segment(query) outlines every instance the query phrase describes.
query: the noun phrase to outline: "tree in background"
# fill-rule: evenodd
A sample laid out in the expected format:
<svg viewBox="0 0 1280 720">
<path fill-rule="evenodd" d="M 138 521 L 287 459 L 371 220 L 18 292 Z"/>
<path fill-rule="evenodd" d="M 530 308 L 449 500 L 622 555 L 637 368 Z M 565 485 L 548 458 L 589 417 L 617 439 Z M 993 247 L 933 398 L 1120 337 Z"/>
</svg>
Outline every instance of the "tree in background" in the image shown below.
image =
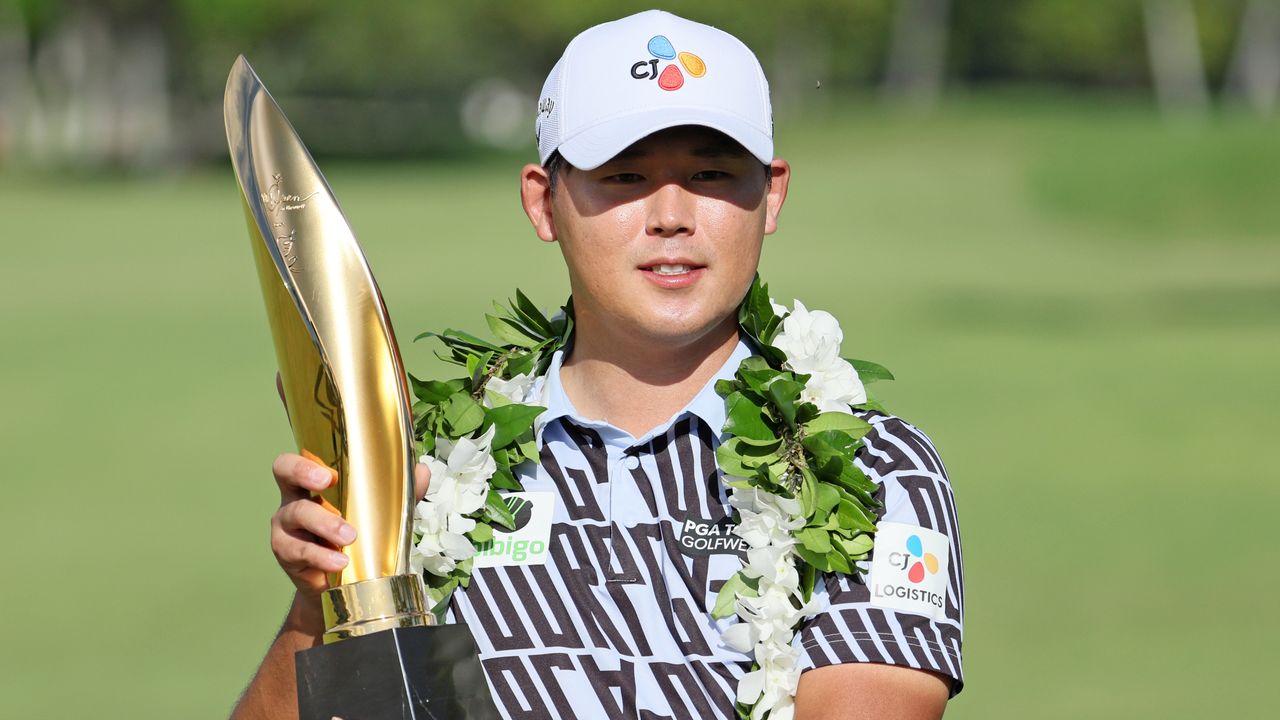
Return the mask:
<svg viewBox="0 0 1280 720">
<path fill-rule="evenodd" d="M 950 0 L 898 0 L 884 85 L 886 95 L 922 109 L 932 109 L 938 102 L 946 75 L 947 39 L 950 28 Z"/>
<path fill-rule="evenodd" d="M 1144 25 L 1152 78 L 1158 103 L 1165 114 L 1193 118 L 1201 121 L 1208 114 L 1210 102 L 1194 8 L 1188 0 L 1143 0 Z"/>
<path fill-rule="evenodd" d="M 1250 0 L 1241 16 L 1236 47 L 1228 74 L 1228 81 L 1231 89 L 1246 102 L 1253 111 L 1264 117 L 1271 117 L 1275 111 L 1280 90 L 1280 5 L 1273 0 Z"/>
</svg>

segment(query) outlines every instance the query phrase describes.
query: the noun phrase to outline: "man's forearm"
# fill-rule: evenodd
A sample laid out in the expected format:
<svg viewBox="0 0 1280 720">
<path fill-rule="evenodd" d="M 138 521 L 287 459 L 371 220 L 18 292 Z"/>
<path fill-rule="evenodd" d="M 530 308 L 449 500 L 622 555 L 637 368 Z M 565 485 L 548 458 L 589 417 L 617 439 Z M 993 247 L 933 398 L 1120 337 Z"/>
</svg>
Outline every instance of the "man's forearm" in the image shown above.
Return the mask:
<svg viewBox="0 0 1280 720">
<path fill-rule="evenodd" d="M 260 720 L 297 717 L 297 693 L 294 658 L 295 652 L 320 645 L 323 631 L 323 621 L 318 598 L 314 596 L 305 596 L 299 593 L 295 597 L 285 621 L 249 685 L 244 692 L 231 716 L 232 720 Z"/>
</svg>

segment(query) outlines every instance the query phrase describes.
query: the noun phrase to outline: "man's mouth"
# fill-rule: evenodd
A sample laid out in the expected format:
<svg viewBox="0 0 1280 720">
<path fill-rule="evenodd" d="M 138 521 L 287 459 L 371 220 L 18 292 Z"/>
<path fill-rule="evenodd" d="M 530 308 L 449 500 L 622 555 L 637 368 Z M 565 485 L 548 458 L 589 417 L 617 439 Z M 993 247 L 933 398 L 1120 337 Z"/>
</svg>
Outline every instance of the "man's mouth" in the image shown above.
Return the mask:
<svg viewBox="0 0 1280 720">
<path fill-rule="evenodd" d="M 651 271 L 657 274 L 667 276 L 683 274 L 695 269 L 693 265 L 679 264 L 660 264 L 649 267 Z"/>
</svg>

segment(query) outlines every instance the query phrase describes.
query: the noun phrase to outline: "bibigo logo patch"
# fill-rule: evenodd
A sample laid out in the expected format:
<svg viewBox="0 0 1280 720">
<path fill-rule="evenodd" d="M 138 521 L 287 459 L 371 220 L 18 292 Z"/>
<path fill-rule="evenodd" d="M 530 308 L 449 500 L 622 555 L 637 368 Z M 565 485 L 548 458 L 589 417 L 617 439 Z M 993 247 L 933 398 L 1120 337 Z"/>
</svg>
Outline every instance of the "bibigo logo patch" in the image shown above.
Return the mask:
<svg viewBox="0 0 1280 720">
<path fill-rule="evenodd" d="M 493 539 L 477 547 L 473 567 L 478 568 L 520 565 L 544 565 L 547 558 L 555 498 L 554 492 L 512 492 L 502 498 L 515 517 L 515 530 L 509 532 L 495 525 Z"/>
<path fill-rule="evenodd" d="M 871 592 L 871 603 L 879 607 L 928 616 L 939 619 L 945 616 L 949 555 L 949 539 L 943 534 L 927 528 L 902 523 L 880 522 L 877 527 L 871 570 L 868 582 Z"/>
<path fill-rule="evenodd" d="M 647 49 L 652 58 L 635 62 L 631 67 L 631 76 L 638 80 L 656 79 L 659 87 L 667 91 L 674 91 L 680 89 L 686 81 L 680 67 L 691 77 L 700 78 L 706 74 L 707 66 L 701 58 L 692 52 L 677 52 L 669 39 L 662 35 L 655 35 L 648 41 Z M 659 73 L 658 66 L 662 60 L 677 62 L 669 62 Z"/>
</svg>

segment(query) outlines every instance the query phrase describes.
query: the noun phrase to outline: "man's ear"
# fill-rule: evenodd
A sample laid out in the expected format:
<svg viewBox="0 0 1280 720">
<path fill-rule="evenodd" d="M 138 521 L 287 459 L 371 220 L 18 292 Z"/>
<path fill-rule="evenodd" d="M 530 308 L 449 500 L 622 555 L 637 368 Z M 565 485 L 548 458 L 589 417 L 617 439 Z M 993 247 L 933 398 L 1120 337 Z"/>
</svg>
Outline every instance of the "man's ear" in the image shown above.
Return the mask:
<svg viewBox="0 0 1280 720">
<path fill-rule="evenodd" d="M 781 158 L 776 158 L 768 165 L 771 178 L 766 197 L 766 217 L 764 234 L 773 234 L 777 228 L 778 217 L 786 198 L 791 171 L 789 163 Z"/>
<path fill-rule="evenodd" d="M 546 242 L 555 242 L 557 239 L 554 222 L 552 195 L 548 173 L 542 166 L 534 164 L 526 164 L 521 171 L 521 197 L 522 205 L 539 238 Z"/>
</svg>

